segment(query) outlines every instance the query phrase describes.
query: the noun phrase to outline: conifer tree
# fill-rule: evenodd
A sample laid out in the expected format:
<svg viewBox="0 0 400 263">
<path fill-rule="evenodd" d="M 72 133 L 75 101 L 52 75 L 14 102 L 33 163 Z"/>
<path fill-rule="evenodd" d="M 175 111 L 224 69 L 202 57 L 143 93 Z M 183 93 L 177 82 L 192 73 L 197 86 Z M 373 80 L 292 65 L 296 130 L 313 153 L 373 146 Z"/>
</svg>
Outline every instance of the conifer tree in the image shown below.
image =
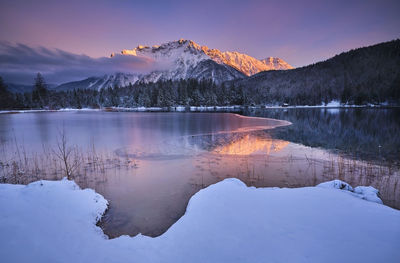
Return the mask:
<svg viewBox="0 0 400 263">
<path fill-rule="evenodd" d="M 35 104 L 36 102 L 36 106 L 43 107 L 47 106 L 48 104 L 48 93 L 47 86 L 43 77 L 40 73 L 37 73 L 37 75 L 35 79 L 34 89 L 32 95 L 32 99 Z"/>
<path fill-rule="evenodd" d="M 7 86 L 4 82 L 1 76 L 0 79 L 0 109 L 8 109 L 13 107 L 14 101 L 12 94 L 8 91 Z"/>
</svg>

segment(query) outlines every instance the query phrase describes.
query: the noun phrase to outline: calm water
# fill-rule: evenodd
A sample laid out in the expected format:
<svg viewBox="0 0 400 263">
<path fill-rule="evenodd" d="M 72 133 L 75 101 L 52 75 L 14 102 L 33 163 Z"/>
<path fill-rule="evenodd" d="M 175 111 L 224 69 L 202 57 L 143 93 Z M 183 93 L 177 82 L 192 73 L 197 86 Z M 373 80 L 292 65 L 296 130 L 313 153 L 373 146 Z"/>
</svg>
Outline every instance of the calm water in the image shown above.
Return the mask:
<svg viewBox="0 0 400 263">
<path fill-rule="evenodd" d="M 159 236 L 183 215 L 190 197 L 204 187 L 230 177 L 239 178 L 247 184 L 259 187 L 294 187 L 315 185 L 321 182 L 338 178 L 346 181 L 353 185 L 372 185 L 380 190 L 382 198 L 387 205 L 400 209 L 400 191 L 398 163 L 399 159 L 399 124 L 396 110 L 339 110 L 303 109 L 302 111 L 278 110 L 246 111 L 242 114 L 257 116 L 272 117 L 290 121 L 294 125 L 287 126 L 289 122 L 269 119 L 243 117 L 232 113 L 152 113 L 76 112 L 9 114 L 0 114 L 0 143 L 3 147 L 2 161 L 10 151 L 8 145 L 21 144 L 30 156 L 56 145 L 58 133 L 64 129 L 70 145 L 78 145 L 83 149 L 95 146 L 98 151 L 107 152 L 110 160 L 117 157 L 135 164 L 130 166 L 119 165 L 107 170 L 98 178 L 93 170 L 76 180 L 83 187 L 92 187 L 110 201 L 109 209 L 100 224 L 107 235 L 114 237 L 125 234 L 134 235 L 140 233 L 151 236 Z"/>
<path fill-rule="evenodd" d="M 300 143 L 309 146 L 335 150 L 342 153 L 347 153 L 349 157 L 354 157 L 374 161 L 395 163 L 399 164 L 400 158 L 400 108 L 381 109 L 367 108 L 359 108 L 337 109 L 338 108 L 324 109 L 315 108 L 313 109 L 290 108 L 288 109 L 252 109 L 246 110 L 241 114 L 252 116 L 257 116 L 290 121 L 294 124 L 283 128 L 275 129 L 273 137 Z"/>
</svg>

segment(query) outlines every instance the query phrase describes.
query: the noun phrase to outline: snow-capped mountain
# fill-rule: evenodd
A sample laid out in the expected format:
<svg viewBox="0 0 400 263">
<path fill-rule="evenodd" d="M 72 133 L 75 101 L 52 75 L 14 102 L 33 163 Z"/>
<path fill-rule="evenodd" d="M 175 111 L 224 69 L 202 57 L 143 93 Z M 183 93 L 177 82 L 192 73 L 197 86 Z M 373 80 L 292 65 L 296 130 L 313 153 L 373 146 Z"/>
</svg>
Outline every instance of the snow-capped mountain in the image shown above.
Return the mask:
<svg viewBox="0 0 400 263">
<path fill-rule="evenodd" d="M 210 49 L 206 46 L 201 46 L 193 41 L 180 39 L 181 40 L 166 43 L 159 46 L 147 47 L 149 46 L 139 46 L 131 50 L 125 50 L 121 51 L 121 54 L 126 55 L 139 56 L 153 59 L 157 61 L 167 61 L 178 68 L 182 69 L 181 75 L 187 69 L 194 66 L 201 61 L 210 59 L 221 65 L 226 65 L 232 67 L 246 75 L 249 76 L 253 75 L 261 71 L 272 70 L 277 70 L 292 69 L 293 67 L 286 62 L 279 58 L 269 57 L 263 60 L 259 60 L 248 55 L 237 52 L 232 52 L 228 51 L 222 52 L 217 49 Z M 173 67 L 171 71 L 175 70 Z"/>
<path fill-rule="evenodd" d="M 183 65 L 173 70 L 161 71 L 154 71 L 146 75 L 140 76 L 140 80 L 146 82 L 155 82 L 161 80 L 168 80 L 191 79 L 195 79 L 199 80 L 204 79 L 210 79 L 217 83 L 236 79 L 240 79 L 245 77 L 242 73 L 231 67 L 224 65 L 219 64 L 209 59 L 199 61 L 193 66 L 183 63 Z"/>
<path fill-rule="evenodd" d="M 173 80 L 194 78 L 199 79 L 211 79 L 217 83 L 244 77 L 243 73 L 236 70 L 229 65 L 211 59 L 204 51 L 201 46 L 192 41 L 180 39 L 182 40 L 169 42 L 164 44 L 151 47 L 141 45 L 131 50 L 122 50 L 120 54 L 125 55 L 143 57 L 153 61 L 161 67 L 161 70 L 154 71 L 147 75 L 142 76 L 142 80 L 146 82 L 154 82 L 160 80 Z"/>
<path fill-rule="evenodd" d="M 202 50 L 212 59 L 218 63 L 228 65 L 240 71 L 246 75 L 250 76 L 262 71 L 273 70 L 281 70 L 292 69 L 293 67 L 281 59 L 277 58 L 270 57 L 263 60 L 259 60 L 255 58 L 248 55 L 237 52 L 230 52 L 228 51 L 222 52 L 216 49 L 208 49 L 208 47 L 202 47 Z"/>
<path fill-rule="evenodd" d="M 80 81 L 67 83 L 60 85 L 57 89 L 67 90 L 77 88 L 87 88 L 99 90 L 106 87 L 123 86 L 136 83 L 137 81 L 150 82 L 155 82 L 160 80 L 199 79 L 210 79 L 217 83 L 243 78 L 257 73 L 261 71 L 279 69 L 290 69 L 292 67 L 284 61 L 278 58 L 268 58 L 263 60 L 259 60 L 250 56 L 236 52 L 222 52 L 216 49 L 210 49 L 205 46 L 201 46 L 190 40 L 185 40 L 181 39 L 179 40 L 153 46 L 152 47 L 140 45 L 133 49 L 126 49 L 121 51 L 121 55 L 126 56 L 136 56 L 152 62 L 156 67 L 151 72 L 146 74 L 141 73 L 118 73 L 107 75 L 100 77 L 93 77 Z M 111 59 L 116 56 L 113 52 Z"/>
</svg>

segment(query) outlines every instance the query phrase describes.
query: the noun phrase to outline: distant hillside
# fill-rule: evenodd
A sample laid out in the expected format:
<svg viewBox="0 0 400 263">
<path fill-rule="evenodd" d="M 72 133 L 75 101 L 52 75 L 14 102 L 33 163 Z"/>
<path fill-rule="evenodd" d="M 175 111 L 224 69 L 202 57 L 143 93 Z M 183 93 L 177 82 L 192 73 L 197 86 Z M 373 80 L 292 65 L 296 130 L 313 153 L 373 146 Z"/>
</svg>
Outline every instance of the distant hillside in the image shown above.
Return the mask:
<svg viewBox="0 0 400 263">
<path fill-rule="evenodd" d="M 339 100 L 344 103 L 354 104 L 390 102 L 400 104 L 400 39 L 388 42 L 349 51 L 322 62 L 303 67 L 290 70 L 261 72 L 248 78 L 230 83 L 236 86 L 244 87 L 246 91 L 246 104 L 285 103 L 296 105 L 316 105 L 333 100 Z"/>
<path fill-rule="evenodd" d="M 116 74 L 101 76 L 103 77 L 90 77 L 86 79 L 78 81 L 68 82 L 57 86 L 53 90 L 60 91 L 67 91 L 77 89 L 86 89 L 99 90 L 103 88 L 113 87 L 116 85 L 120 87 L 123 86 L 127 86 L 131 83 L 135 83 L 138 79 L 137 75 L 130 74 L 116 73 Z"/>
<path fill-rule="evenodd" d="M 29 93 L 33 91 L 33 83 L 30 85 L 23 84 L 9 83 L 5 83 L 7 87 L 7 90 L 13 93 L 23 93 L 27 92 Z M 55 84 L 46 84 L 48 89 L 54 89 L 57 85 Z"/>
<path fill-rule="evenodd" d="M 33 84 L 31 85 L 20 84 L 10 83 L 6 83 L 6 84 L 8 91 L 15 93 L 19 93 L 32 92 L 33 88 Z"/>
</svg>

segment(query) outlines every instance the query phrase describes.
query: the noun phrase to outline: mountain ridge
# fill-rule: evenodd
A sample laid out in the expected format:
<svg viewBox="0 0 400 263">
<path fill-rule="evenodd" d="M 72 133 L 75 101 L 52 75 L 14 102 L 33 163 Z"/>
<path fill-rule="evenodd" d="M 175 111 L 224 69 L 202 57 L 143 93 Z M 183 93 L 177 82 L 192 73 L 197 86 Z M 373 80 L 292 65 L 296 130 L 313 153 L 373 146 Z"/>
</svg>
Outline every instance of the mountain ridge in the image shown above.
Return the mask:
<svg viewBox="0 0 400 263">
<path fill-rule="evenodd" d="M 193 54 L 197 55 L 199 59 L 211 59 L 220 64 L 224 64 L 234 68 L 246 75 L 250 76 L 262 71 L 273 70 L 278 70 L 293 69 L 293 67 L 283 60 L 279 58 L 272 57 L 268 57 L 265 59 L 260 60 L 246 54 L 235 51 L 221 51 L 217 49 L 211 49 L 206 46 L 202 46 L 191 40 L 180 39 L 176 41 L 171 41 L 160 45 L 148 46 L 140 45 L 133 49 L 125 49 L 120 52 L 123 55 L 141 56 L 155 58 L 159 58 L 161 54 L 167 55 L 171 49 L 177 49 L 181 47 L 184 47 Z M 111 56 L 112 58 L 115 54 L 114 52 Z"/>
<path fill-rule="evenodd" d="M 163 69 L 154 70 L 147 74 L 131 73 L 123 73 L 119 72 L 98 77 L 92 77 L 79 81 L 69 82 L 59 85 L 55 90 L 69 90 L 77 88 L 86 88 L 99 90 L 103 88 L 118 86 L 126 86 L 140 81 L 145 83 L 169 80 L 191 79 L 192 78 L 199 80 L 208 79 L 218 84 L 226 81 L 230 81 L 244 78 L 266 70 L 275 70 L 290 69 L 294 68 L 281 59 L 270 57 L 263 60 L 259 60 L 243 53 L 226 51 L 222 52 L 217 49 L 211 49 L 206 46 L 201 46 L 191 40 L 179 39 L 181 40 L 167 42 L 160 45 L 147 46 L 139 45 L 135 48 L 122 50 L 119 55 L 140 57 L 159 65 L 164 65 Z M 112 59 L 118 54 L 112 53 L 110 57 Z"/>
</svg>

